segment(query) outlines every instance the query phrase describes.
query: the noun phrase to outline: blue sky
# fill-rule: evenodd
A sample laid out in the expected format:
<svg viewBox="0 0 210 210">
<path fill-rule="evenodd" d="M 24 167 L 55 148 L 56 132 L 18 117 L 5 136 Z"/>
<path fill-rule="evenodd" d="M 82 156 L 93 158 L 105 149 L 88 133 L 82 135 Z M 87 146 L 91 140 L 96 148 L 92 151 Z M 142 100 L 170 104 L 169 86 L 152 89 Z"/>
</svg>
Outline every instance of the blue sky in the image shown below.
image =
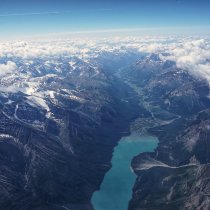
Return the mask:
<svg viewBox="0 0 210 210">
<path fill-rule="evenodd" d="M 124 31 L 129 32 L 132 36 L 133 31 L 138 31 L 138 33 L 150 33 L 157 35 L 166 33 L 177 34 L 193 34 L 210 33 L 210 0 L 120 0 L 73 0 L 0 0 L 0 39 L 9 38 L 18 38 L 28 36 L 32 36 L 48 34 L 83 32 L 101 31 L 117 31 L 121 33 Z"/>
</svg>

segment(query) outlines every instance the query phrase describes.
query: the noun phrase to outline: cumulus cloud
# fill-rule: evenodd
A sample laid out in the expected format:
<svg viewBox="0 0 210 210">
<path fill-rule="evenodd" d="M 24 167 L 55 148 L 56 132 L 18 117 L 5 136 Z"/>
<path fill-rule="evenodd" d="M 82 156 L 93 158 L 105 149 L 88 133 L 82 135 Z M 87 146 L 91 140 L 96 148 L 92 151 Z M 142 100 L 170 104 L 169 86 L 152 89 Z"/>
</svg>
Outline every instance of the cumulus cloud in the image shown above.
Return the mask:
<svg viewBox="0 0 210 210">
<path fill-rule="evenodd" d="M 1 77 L 7 75 L 5 74 L 13 73 L 17 68 L 16 64 L 14 62 L 10 61 L 9 61 L 5 64 L 0 64 L 0 75 Z"/>
<path fill-rule="evenodd" d="M 175 61 L 178 68 L 185 69 L 192 73 L 205 78 L 210 81 L 210 44 L 209 40 L 199 39 L 198 40 L 194 40 L 185 42 L 178 43 L 175 47 L 173 44 L 173 47 L 169 45 L 167 51 L 168 51 L 170 55 L 165 58 Z"/>
<path fill-rule="evenodd" d="M 161 59 L 164 60 L 171 60 L 176 62 L 177 67 L 184 70 L 188 70 L 191 73 L 198 76 L 202 77 L 206 79 L 210 82 L 210 42 L 209 38 L 202 39 L 198 38 L 190 37 L 181 37 L 179 38 L 171 39 L 170 41 L 166 39 L 164 40 L 154 40 L 150 42 L 146 42 L 139 45 L 139 51 L 142 52 L 151 53 L 155 53 L 159 54 Z"/>
</svg>

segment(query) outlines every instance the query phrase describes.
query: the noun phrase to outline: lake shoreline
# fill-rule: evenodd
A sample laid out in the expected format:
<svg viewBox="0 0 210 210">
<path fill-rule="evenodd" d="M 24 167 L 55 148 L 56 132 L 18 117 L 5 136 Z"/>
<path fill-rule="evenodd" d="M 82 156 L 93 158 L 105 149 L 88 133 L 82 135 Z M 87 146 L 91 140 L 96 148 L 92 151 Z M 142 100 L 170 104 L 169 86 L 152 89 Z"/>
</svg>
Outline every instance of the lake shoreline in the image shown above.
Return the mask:
<svg viewBox="0 0 210 210">
<path fill-rule="evenodd" d="M 142 153 L 147 152 L 153 152 L 155 148 L 156 148 L 158 144 L 158 140 L 156 137 L 148 136 L 139 136 L 137 132 L 133 132 L 128 136 L 122 137 L 115 148 L 113 152 L 112 162 L 112 166 L 110 170 L 106 174 L 102 183 L 99 191 L 94 192 L 92 199 L 92 203 L 95 210 L 107 210 L 105 209 L 114 210 L 127 210 L 128 205 L 130 200 L 132 196 L 132 190 L 136 179 L 136 175 L 132 169 L 131 164 L 134 157 Z"/>
</svg>

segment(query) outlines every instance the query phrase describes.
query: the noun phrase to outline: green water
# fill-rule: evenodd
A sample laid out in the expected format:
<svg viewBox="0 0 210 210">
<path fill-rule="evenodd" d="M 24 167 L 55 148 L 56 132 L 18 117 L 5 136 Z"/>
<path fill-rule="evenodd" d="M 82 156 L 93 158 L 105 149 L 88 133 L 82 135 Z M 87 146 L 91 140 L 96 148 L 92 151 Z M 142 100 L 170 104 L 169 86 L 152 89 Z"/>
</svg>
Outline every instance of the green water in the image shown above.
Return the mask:
<svg viewBox="0 0 210 210">
<path fill-rule="evenodd" d="M 127 210 L 128 204 L 131 198 L 132 194 L 132 189 L 135 183 L 136 175 L 132 171 L 130 166 L 132 161 L 133 157 L 141 153 L 154 151 L 157 146 L 158 142 L 157 138 L 149 136 L 142 137 L 136 134 L 132 134 L 127 137 L 123 137 L 114 151 L 112 161 L 112 167 L 105 177 L 99 191 L 95 192 L 92 199 L 92 203 L 95 209 L 96 210 Z"/>
</svg>

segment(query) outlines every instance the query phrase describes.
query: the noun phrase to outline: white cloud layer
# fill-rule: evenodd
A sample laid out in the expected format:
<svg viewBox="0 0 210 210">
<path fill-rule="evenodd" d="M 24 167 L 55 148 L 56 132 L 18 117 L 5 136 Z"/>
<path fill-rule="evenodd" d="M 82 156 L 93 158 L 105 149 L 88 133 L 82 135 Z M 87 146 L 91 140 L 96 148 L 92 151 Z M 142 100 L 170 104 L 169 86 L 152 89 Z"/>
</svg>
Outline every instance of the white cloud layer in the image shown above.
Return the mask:
<svg viewBox="0 0 210 210">
<path fill-rule="evenodd" d="M 0 64 L 0 75 L 1 77 L 6 75 L 7 74 L 13 73 L 17 68 L 16 64 L 14 62 L 10 61 L 9 61 L 5 64 Z"/>
<path fill-rule="evenodd" d="M 46 41 L 29 41 L 25 42 L 21 41 L 13 42 L 0 43 L 0 76 L 13 72 L 17 67 L 15 63 L 14 58 L 20 59 L 29 65 L 35 58 L 44 59 L 48 63 L 52 63 L 59 58 L 68 58 L 77 57 L 81 59 L 86 60 L 96 57 L 100 54 L 106 52 L 113 53 L 113 57 L 121 53 L 129 52 L 150 53 L 159 53 L 162 60 L 170 60 L 175 61 L 178 68 L 185 69 L 194 74 L 204 77 L 210 81 L 210 40 L 207 36 L 203 38 L 199 37 L 134 37 L 121 38 L 117 37 L 113 39 L 102 39 L 98 40 L 90 39 L 65 39 Z M 6 63 L 1 63 L 2 59 L 13 60 Z"/>
</svg>

